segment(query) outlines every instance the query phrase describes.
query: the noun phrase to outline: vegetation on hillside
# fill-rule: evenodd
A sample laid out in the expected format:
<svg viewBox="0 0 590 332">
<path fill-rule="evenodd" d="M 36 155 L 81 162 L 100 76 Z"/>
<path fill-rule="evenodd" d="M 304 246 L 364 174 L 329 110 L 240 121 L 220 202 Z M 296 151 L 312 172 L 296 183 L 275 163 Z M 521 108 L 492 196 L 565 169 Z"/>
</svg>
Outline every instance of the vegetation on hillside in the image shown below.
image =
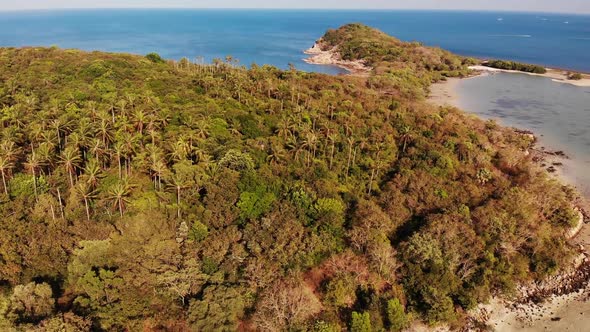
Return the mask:
<svg viewBox="0 0 590 332">
<path fill-rule="evenodd" d="M 376 29 L 360 24 L 350 24 L 337 29 L 328 31 L 319 41 L 319 45 L 322 50 L 333 50 L 338 53 L 343 60 L 356 61 L 361 61 L 368 66 L 374 69 L 370 87 L 376 87 L 382 89 L 387 87 L 398 94 L 405 94 L 411 100 L 423 92 L 416 88 L 421 85 L 425 91 L 433 83 L 451 77 L 463 77 L 469 74 L 467 66 L 476 63 L 475 59 L 461 57 L 439 48 L 427 47 L 418 42 L 403 42 Z"/>
<path fill-rule="evenodd" d="M 432 106 L 421 99 L 428 81 L 465 70 L 460 59 L 440 50 L 400 43 L 374 30 L 354 25 L 330 32 L 324 39 L 338 44 L 348 57 L 374 59 L 365 49 L 347 49 L 348 45 L 363 45 L 359 37 L 393 49 L 371 78 L 337 77 L 268 67 L 237 68 L 229 61 L 206 65 L 167 61 L 152 53 L 149 57 L 47 48 L 0 49 L 0 299 L 0 327 L 46 331 L 129 330 L 218 331 L 247 330 L 358 331 L 401 330 L 413 320 L 460 323 L 465 311 L 497 292 L 509 292 L 519 283 L 553 274 L 569 253 L 563 233 L 576 218 L 569 202 L 574 194 L 546 176 L 523 152 L 531 143 L 527 137 L 463 114 L 458 109 Z M 362 31 L 362 35 L 347 35 L 349 30 Z"/>
<path fill-rule="evenodd" d="M 502 60 L 490 60 L 492 61 L 487 61 L 482 64 L 488 67 L 507 70 L 512 70 L 538 74 L 545 74 L 547 71 L 545 67 L 536 65 L 520 63 L 518 62 Z"/>
</svg>

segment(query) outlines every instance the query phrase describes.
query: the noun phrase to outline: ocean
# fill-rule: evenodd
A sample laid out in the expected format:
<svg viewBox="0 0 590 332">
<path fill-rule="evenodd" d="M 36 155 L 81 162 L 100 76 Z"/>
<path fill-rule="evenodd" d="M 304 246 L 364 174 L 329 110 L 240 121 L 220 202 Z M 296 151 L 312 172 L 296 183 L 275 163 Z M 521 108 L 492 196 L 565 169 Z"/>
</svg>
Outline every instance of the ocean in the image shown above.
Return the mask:
<svg viewBox="0 0 590 332">
<path fill-rule="evenodd" d="M 49 46 L 141 54 L 156 52 L 166 58 L 174 59 L 203 57 L 206 61 L 231 55 L 245 65 L 255 63 L 287 68 L 290 63 L 302 70 L 336 74 L 344 71 L 335 67 L 309 65 L 303 62 L 302 51 L 308 48 L 329 28 L 336 28 L 346 23 L 359 22 L 378 28 L 405 41 L 418 41 L 431 46 L 438 46 L 463 55 L 487 58 L 501 58 L 554 67 L 590 72 L 590 15 L 492 12 L 353 10 L 259 10 L 113 9 L 106 10 L 12 11 L 0 12 L 0 46 Z"/>
</svg>

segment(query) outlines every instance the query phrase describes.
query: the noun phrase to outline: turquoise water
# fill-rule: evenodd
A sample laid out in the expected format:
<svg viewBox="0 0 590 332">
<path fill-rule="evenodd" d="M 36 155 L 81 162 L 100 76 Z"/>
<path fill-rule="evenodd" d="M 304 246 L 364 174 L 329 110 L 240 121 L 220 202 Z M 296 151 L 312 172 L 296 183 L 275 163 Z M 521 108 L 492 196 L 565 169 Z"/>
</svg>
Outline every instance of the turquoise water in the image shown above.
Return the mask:
<svg viewBox="0 0 590 332">
<path fill-rule="evenodd" d="M 472 78 L 460 81 L 456 88 L 461 108 L 487 119 L 496 119 L 502 124 L 532 130 L 540 139 L 541 145 L 546 146 L 552 150 L 563 150 L 572 159 L 564 160 L 564 173 L 586 196 L 590 198 L 590 87 L 579 87 L 567 84 L 553 82 L 551 79 L 521 74 L 503 73 L 498 73 L 491 75 Z"/>
<path fill-rule="evenodd" d="M 428 45 L 439 46 L 461 54 L 489 58 L 502 58 L 590 72 L 590 16 L 562 14 L 471 12 L 421 11 L 293 10 L 81 10 L 0 12 L 0 46 L 51 46 L 143 54 L 156 51 L 166 58 L 196 57 L 203 56 L 207 60 L 232 55 L 246 65 L 253 63 L 274 65 L 285 69 L 291 62 L 301 70 L 335 73 L 343 72 L 339 68 L 314 66 L 303 63 L 301 51 L 307 48 L 329 28 L 335 28 L 345 23 L 358 22 L 373 26 L 407 41 L 416 40 Z"/>
</svg>

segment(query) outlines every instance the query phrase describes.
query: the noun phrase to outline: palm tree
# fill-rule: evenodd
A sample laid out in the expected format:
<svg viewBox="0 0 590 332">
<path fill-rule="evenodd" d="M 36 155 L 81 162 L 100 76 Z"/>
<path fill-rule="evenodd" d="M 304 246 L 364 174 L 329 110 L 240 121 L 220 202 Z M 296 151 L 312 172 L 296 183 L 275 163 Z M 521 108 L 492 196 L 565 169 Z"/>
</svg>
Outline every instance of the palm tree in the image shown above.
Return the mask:
<svg viewBox="0 0 590 332">
<path fill-rule="evenodd" d="M 106 148 L 103 144 L 103 143 L 100 138 L 95 138 L 90 145 L 89 152 L 93 155 L 95 160 L 97 161 L 99 165 L 104 165 L 103 161 L 104 157 L 107 153 Z"/>
<path fill-rule="evenodd" d="M 126 101 L 123 99 L 117 103 L 117 105 L 120 115 L 124 115 L 126 113 L 127 101 Z M 114 118 L 113 119 L 114 121 Z"/>
<path fill-rule="evenodd" d="M 180 220 L 181 216 L 181 212 L 180 210 L 181 202 L 181 190 L 185 189 L 191 185 L 191 181 L 175 173 L 173 173 L 170 177 L 169 175 L 168 184 L 169 188 L 176 192 L 177 200 L 177 216 Z"/>
<path fill-rule="evenodd" d="M 15 160 L 19 151 L 19 150 L 16 146 L 16 145 L 13 140 L 8 139 L 6 139 L 0 142 L 0 150 L 4 155 L 7 158 L 11 160 Z"/>
<path fill-rule="evenodd" d="M 27 160 L 25 164 L 26 169 L 28 169 L 32 173 L 34 180 L 34 190 L 35 198 L 37 198 L 37 175 L 36 171 L 41 165 L 40 161 L 37 154 L 36 154 L 34 149 L 31 147 L 31 152 L 32 153 L 27 156 Z"/>
<path fill-rule="evenodd" d="M 374 180 L 376 176 L 378 176 L 379 171 L 385 166 L 384 162 L 380 157 L 382 150 L 384 147 L 384 143 L 380 142 L 380 143 L 375 143 L 374 148 L 376 151 L 375 157 L 372 161 L 371 174 L 368 187 L 368 194 L 370 195 L 372 191 L 373 183 Z"/>
<path fill-rule="evenodd" d="M 293 133 L 294 125 L 290 117 L 284 116 L 281 120 L 276 131 L 277 135 L 285 140 L 289 139 L 288 138 L 293 136 Z"/>
<path fill-rule="evenodd" d="M 349 147 L 347 164 L 346 171 L 346 177 L 348 177 L 351 164 L 352 155 L 353 147 L 356 142 L 356 141 L 353 136 L 349 136 L 347 139 L 347 140 Z"/>
<path fill-rule="evenodd" d="M 95 159 L 91 159 L 86 165 L 84 169 L 84 174 L 85 174 L 87 178 L 87 182 L 92 188 L 96 188 L 98 185 L 98 181 L 102 178 L 101 169 L 98 163 Z"/>
<path fill-rule="evenodd" d="M 82 139 L 78 133 L 76 132 L 74 132 L 72 133 L 66 137 L 66 144 L 68 144 L 75 147 L 80 150 L 82 148 L 83 142 L 82 144 Z"/>
<path fill-rule="evenodd" d="M 131 163 L 137 149 L 137 145 L 139 140 L 137 136 L 133 135 L 128 132 L 122 132 L 120 137 L 124 143 L 123 146 L 123 150 L 122 150 L 125 163 L 126 172 L 128 176 L 131 174 Z"/>
<path fill-rule="evenodd" d="M 4 190 L 5 194 L 8 195 L 7 181 L 6 176 L 7 173 L 14 168 L 14 164 L 11 159 L 4 155 L 0 155 L 0 171 L 2 178 Z"/>
<path fill-rule="evenodd" d="M 279 164 L 284 158 L 285 160 L 285 152 L 283 148 L 279 146 L 275 146 L 274 144 L 271 144 L 270 150 L 269 154 L 266 159 L 270 164 L 274 165 Z"/>
<path fill-rule="evenodd" d="M 87 217 L 87 221 L 90 221 L 90 219 L 89 200 L 95 197 L 96 197 L 96 192 L 95 190 L 89 182 L 81 181 L 75 186 L 76 193 L 77 192 L 83 199 L 85 204 L 85 208 Z"/>
<path fill-rule="evenodd" d="M 133 112 L 132 117 L 133 115 L 133 121 L 135 129 L 140 133 L 138 134 L 143 135 L 143 131 L 146 123 L 148 119 L 147 118 L 146 114 L 143 110 L 139 109 L 138 109 Z"/>
<path fill-rule="evenodd" d="M 120 213 L 120 217 L 123 217 L 125 206 L 129 201 L 128 198 L 131 194 L 133 187 L 129 182 L 127 178 L 121 179 L 109 189 L 108 198 L 113 200 L 115 208 L 117 206 Z"/>
<path fill-rule="evenodd" d="M 23 109 L 17 105 L 12 106 L 3 108 L 3 112 L 2 113 L 6 114 L 7 117 L 10 123 L 15 127 L 19 129 L 25 128 L 25 124 L 24 120 L 25 118 Z"/>
<path fill-rule="evenodd" d="M 86 154 L 92 142 L 95 135 L 93 125 L 89 118 L 82 118 L 79 122 L 77 131 L 75 132 L 79 138 L 79 145 L 82 150 L 84 157 L 85 161 L 87 157 Z"/>
<path fill-rule="evenodd" d="M 159 147 L 152 144 L 148 144 L 145 148 L 148 158 L 147 157 L 148 170 L 153 178 L 154 184 L 154 189 L 161 190 L 161 181 L 162 177 L 167 171 L 166 164 L 163 157 L 164 153 L 162 151 Z"/>
<path fill-rule="evenodd" d="M 209 128 L 210 126 L 206 119 L 201 120 L 197 121 L 193 129 L 195 130 L 195 136 L 200 139 L 206 139 L 210 134 Z"/>
<path fill-rule="evenodd" d="M 36 123 L 34 122 L 29 125 L 27 129 L 27 134 L 30 142 L 37 144 L 42 140 L 44 131 L 45 130 L 44 126 L 40 123 Z"/>
<path fill-rule="evenodd" d="M 296 138 L 292 137 L 287 141 L 286 146 L 289 151 L 289 152 L 293 153 L 294 157 L 293 157 L 295 161 L 299 161 L 299 156 L 305 147 L 304 144 L 300 144 L 297 140 Z"/>
<path fill-rule="evenodd" d="M 312 155 L 313 159 L 315 159 L 317 151 L 317 147 L 318 137 L 315 132 L 312 129 L 311 131 L 306 133 L 305 140 L 310 151 L 308 153 Z"/>
<path fill-rule="evenodd" d="M 62 146 L 62 140 L 61 142 L 62 133 L 65 129 L 65 124 L 58 118 L 59 119 L 55 119 L 50 122 L 51 127 L 54 129 L 57 137 L 58 143 L 58 147 L 61 148 Z"/>
<path fill-rule="evenodd" d="M 172 145 L 170 149 L 170 157 L 173 161 L 178 162 L 182 161 L 187 159 L 192 149 L 189 143 L 184 137 L 180 137 L 176 143 L 172 144 Z"/>
<path fill-rule="evenodd" d="M 52 160 L 52 159 L 54 152 L 55 146 L 46 142 L 42 142 L 39 146 L 37 150 L 38 157 L 41 164 L 42 164 L 48 168 L 49 173 L 51 172 Z M 43 170 L 42 168 L 42 172 L 44 172 Z"/>
<path fill-rule="evenodd" d="M 122 170 L 121 159 L 124 152 L 124 144 L 118 141 L 117 141 L 113 147 L 114 152 L 118 165 L 118 171 L 119 177 L 121 180 L 122 176 Z"/>
<path fill-rule="evenodd" d="M 14 162 L 16 159 L 16 150 L 14 142 L 6 140 L 0 143 L 0 171 L 2 178 L 4 190 L 7 196 L 8 195 L 7 180 L 7 175 L 15 166 Z"/>
<path fill-rule="evenodd" d="M 54 149 L 57 147 L 58 143 L 58 139 L 54 130 L 45 130 L 42 135 L 41 144 L 46 144 L 50 146 Z"/>
<path fill-rule="evenodd" d="M 99 124 L 97 131 L 97 134 L 101 137 L 103 145 L 104 146 L 106 147 L 113 137 L 111 133 L 111 127 L 109 121 L 105 119 L 102 119 Z"/>
<path fill-rule="evenodd" d="M 73 175 L 75 175 L 76 167 L 78 167 L 81 161 L 81 157 L 80 156 L 77 147 L 67 146 L 64 150 L 61 157 L 61 161 L 66 169 L 67 174 L 68 173 L 71 187 L 74 187 L 74 182 Z"/>
<path fill-rule="evenodd" d="M 86 104 L 86 108 L 90 114 L 91 119 L 95 119 L 97 116 L 98 110 L 97 106 L 97 102 L 93 101 L 88 101 Z"/>
<path fill-rule="evenodd" d="M 330 158 L 329 161 L 329 169 L 332 170 L 333 165 L 333 161 L 335 150 L 335 144 L 339 137 L 335 134 L 328 134 L 328 137 L 327 137 L 331 144 Z"/>
<path fill-rule="evenodd" d="M 408 142 L 413 139 L 412 132 L 412 128 L 408 126 L 403 126 L 400 131 L 401 137 L 400 137 L 403 142 L 403 145 L 402 152 L 405 153 L 407 146 Z"/>
</svg>

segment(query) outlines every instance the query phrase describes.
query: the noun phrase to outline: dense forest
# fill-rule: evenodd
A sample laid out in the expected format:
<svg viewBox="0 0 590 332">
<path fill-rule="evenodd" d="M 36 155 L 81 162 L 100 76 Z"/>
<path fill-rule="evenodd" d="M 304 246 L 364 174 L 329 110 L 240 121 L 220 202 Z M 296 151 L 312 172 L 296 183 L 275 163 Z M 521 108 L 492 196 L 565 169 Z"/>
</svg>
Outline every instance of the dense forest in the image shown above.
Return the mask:
<svg viewBox="0 0 590 332">
<path fill-rule="evenodd" d="M 323 40 L 341 51 L 343 57 L 365 61 L 374 70 L 369 77 L 334 76 L 261 66 L 242 67 L 231 57 L 204 65 L 187 60 L 167 61 L 154 54 L 143 56 L 45 48 L 0 48 L 0 330 L 65 331 L 400 331 L 415 321 L 461 325 L 468 309 L 498 293 L 510 294 L 520 282 L 542 279 L 555 272 L 571 253 L 563 234 L 574 222 L 573 191 L 550 179 L 525 153 L 532 143 L 529 137 L 473 117 L 454 108 L 433 106 L 425 101 L 429 85 L 446 77 L 467 75 L 470 60 L 416 43 L 403 43 L 376 30 L 355 23 L 327 33 Z"/>
</svg>

